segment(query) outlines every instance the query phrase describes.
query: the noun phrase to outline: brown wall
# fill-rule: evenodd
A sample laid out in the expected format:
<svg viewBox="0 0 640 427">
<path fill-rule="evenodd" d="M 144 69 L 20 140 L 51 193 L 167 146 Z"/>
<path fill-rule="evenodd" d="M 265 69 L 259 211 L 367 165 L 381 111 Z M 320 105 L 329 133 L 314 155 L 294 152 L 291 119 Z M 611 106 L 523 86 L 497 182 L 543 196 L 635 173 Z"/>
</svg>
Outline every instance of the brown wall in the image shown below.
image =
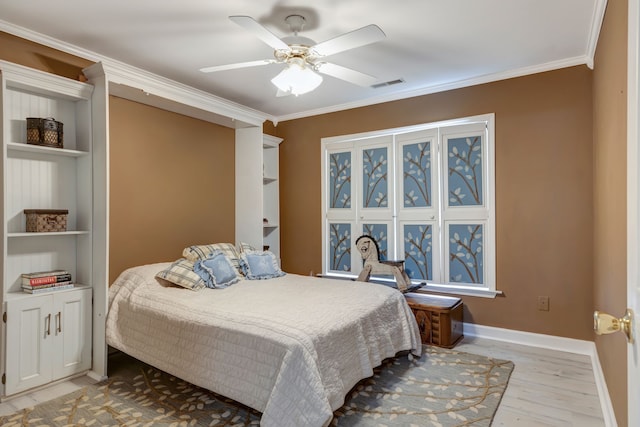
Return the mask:
<svg viewBox="0 0 640 427">
<path fill-rule="evenodd" d="M 587 67 L 581 66 L 451 91 L 319 116 L 283 122 L 268 130 L 283 138 L 280 161 L 282 256 L 283 268 L 287 271 L 304 274 L 321 271 L 321 202 L 320 138 L 430 122 L 493 112 L 496 118 L 497 287 L 505 296 L 494 299 L 465 297 L 465 321 L 485 325 L 588 340 L 592 339 L 593 280 L 592 275 L 593 250 L 592 143 L 592 73 Z M 538 295 L 550 296 L 550 312 L 537 311 L 536 302 Z M 299 238 L 302 229 L 306 238 Z"/>
<path fill-rule="evenodd" d="M 110 103 L 110 283 L 126 268 L 146 263 L 175 260 L 180 257 L 184 247 L 195 244 L 235 241 L 235 159 L 235 130 L 111 96 Z"/>
<path fill-rule="evenodd" d="M 594 126 L 594 290 L 595 308 L 621 317 L 626 306 L 626 205 L 626 147 L 627 53 L 627 0 L 608 2 L 604 21 L 596 52 L 593 82 Z M 627 426 L 627 394 L 626 341 L 623 334 L 596 336 L 596 346 L 619 426 Z"/>
<path fill-rule="evenodd" d="M 94 63 L 93 62 L 46 47 L 9 34 L 4 32 L 0 32 L 0 59 L 73 79 L 77 79 L 82 73 L 82 69 Z"/>
</svg>

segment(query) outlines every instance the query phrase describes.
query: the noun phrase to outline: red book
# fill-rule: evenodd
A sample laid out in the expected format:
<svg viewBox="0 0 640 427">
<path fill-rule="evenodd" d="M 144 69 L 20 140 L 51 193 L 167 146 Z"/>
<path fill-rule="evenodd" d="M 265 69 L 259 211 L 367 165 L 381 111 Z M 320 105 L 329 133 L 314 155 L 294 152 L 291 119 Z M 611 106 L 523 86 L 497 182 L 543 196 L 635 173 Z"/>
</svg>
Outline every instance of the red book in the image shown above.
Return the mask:
<svg viewBox="0 0 640 427">
<path fill-rule="evenodd" d="M 31 278 L 23 277 L 22 282 L 23 285 L 32 285 L 30 286 L 39 285 L 50 284 L 59 282 L 70 281 L 71 279 L 71 274 L 67 273 L 65 274 L 54 275 L 48 276 Z"/>
</svg>

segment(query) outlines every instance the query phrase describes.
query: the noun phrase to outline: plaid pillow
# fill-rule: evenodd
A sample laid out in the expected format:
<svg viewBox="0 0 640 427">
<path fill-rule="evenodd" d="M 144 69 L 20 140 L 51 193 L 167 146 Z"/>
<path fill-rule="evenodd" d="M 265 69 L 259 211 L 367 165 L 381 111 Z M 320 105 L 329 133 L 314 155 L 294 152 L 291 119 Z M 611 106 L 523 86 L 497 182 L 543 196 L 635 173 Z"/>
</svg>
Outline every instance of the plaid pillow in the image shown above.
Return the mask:
<svg viewBox="0 0 640 427">
<path fill-rule="evenodd" d="M 201 277 L 193 271 L 194 263 L 186 259 L 182 258 L 173 263 L 166 269 L 157 273 L 155 277 L 162 279 L 179 286 L 192 290 L 197 291 L 205 287 L 205 284 Z"/>
<path fill-rule="evenodd" d="M 216 251 L 221 251 L 231 262 L 234 267 L 240 272 L 239 256 L 234 245 L 230 243 L 214 243 L 216 244 L 198 245 L 191 246 L 184 249 L 182 255 L 190 261 L 195 262 L 199 260 L 203 260 L 208 258 Z"/>
<path fill-rule="evenodd" d="M 238 246 L 238 250 L 239 254 L 241 254 L 250 251 L 256 251 L 257 249 L 253 247 L 253 246 L 249 244 L 244 242 L 240 242 L 240 243 Z"/>
</svg>

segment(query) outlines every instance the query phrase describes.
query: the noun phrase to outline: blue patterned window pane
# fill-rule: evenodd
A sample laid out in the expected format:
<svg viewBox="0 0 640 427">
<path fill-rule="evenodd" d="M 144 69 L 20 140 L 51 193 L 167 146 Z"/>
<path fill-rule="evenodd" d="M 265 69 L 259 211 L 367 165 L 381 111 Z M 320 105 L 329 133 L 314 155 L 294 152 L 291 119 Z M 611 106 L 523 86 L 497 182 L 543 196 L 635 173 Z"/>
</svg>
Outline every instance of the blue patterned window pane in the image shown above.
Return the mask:
<svg viewBox="0 0 640 427">
<path fill-rule="evenodd" d="M 367 208 L 376 207 L 388 207 L 388 190 L 387 186 L 388 180 L 388 159 L 387 148 L 363 149 L 363 189 L 362 193 L 363 199 L 363 207 Z"/>
<path fill-rule="evenodd" d="M 330 197 L 329 208 L 345 208 L 347 209 L 351 207 L 351 152 L 343 152 L 341 153 L 333 153 L 329 155 L 330 169 L 330 180 L 329 184 L 330 190 Z"/>
<path fill-rule="evenodd" d="M 431 142 L 422 142 L 422 143 L 403 145 L 403 173 L 404 207 L 431 207 Z"/>
<path fill-rule="evenodd" d="M 330 245 L 330 269 L 336 271 L 351 271 L 351 225 L 348 223 L 333 223 L 329 225 L 330 235 L 329 243 Z"/>
<path fill-rule="evenodd" d="M 449 226 L 449 263 L 450 281 L 460 283 L 484 283 L 483 260 L 483 224 L 453 224 Z"/>
<path fill-rule="evenodd" d="M 378 245 L 380 260 L 388 260 L 388 241 L 387 224 L 363 224 L 363 234 L 368 235 L 374 239 Z"/>
<path fill-rule="evenodd" d="M 432 247 L 433 243 L 432 234 L 432 226 L 425 224 L 406 224 L 404 227 L 404 242 L 405 264 L 405 269 L 408 275 L 411 279 L 422 280 L 432 280 L 433 269 L 432 268 Z"/>
<path fill-rule="evenodd" d="M 483 205 L 483 196 L 482 191 L 483 181 L 482 158 L 482 138 L 479 134 L 478 136 L 465 137 L 452 139 L 448 141 L 448 193 L 449 206 L 466 206 Z"/>
</svg>

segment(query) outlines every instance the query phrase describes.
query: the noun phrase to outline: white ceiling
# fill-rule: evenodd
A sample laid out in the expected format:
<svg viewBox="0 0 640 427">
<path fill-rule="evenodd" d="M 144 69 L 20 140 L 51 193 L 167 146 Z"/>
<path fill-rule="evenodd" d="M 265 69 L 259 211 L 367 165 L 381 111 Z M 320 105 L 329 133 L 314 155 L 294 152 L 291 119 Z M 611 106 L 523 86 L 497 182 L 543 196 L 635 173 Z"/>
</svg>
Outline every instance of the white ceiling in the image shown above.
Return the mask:
<svg viewBox="0 0 640 427">
<path fill-rule="evenodd" d="M 0 11 L 0 30 L 8 32 L 95 60 L 105 58 L 125 63 L 264 113 L 265 117 L 279 121 L 412 96 L 580 64 L 591 65 L 607 0 L 394 0 L 232 0 L 197 0 L 163 1 L 156 0 L 62 1 L 20 0 L 3 2 Z M 369 24 L 377 24 L 388 36 L 383 41 L 327 57 L 331 62 L 375 76 L 380 83 L 402 78 L 405 83 L 379 88 L 361 87 L 327 76 L 319 88 L 305 95 L 276 97 L 276 88 L 269 82 L 284 66 L 277 64 L 205 74 L 198 71 L 202 67 L 273 58 L 273 49 L 229 19 L 229 15 L 249 15 L 279 37 L 291 35 L 283 19 L 290 14 L 301 14 L 308 20 L 300 35 L 320 42 Z"/>
</svg>

